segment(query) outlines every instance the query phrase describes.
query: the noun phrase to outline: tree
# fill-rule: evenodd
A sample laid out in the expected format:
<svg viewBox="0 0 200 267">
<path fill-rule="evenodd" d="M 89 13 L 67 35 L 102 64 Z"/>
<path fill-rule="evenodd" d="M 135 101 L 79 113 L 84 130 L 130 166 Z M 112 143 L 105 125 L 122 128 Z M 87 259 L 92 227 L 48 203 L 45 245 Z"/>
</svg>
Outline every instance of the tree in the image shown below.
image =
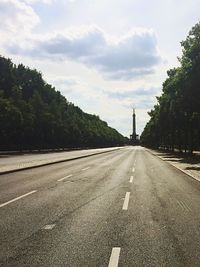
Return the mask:
<svg viewBox="0 0 200 267">
<path fill-rule="evenodd" d="M 152 146 L 153 139 L 156 147 L 163 147 L 169 149 L 179 148 L 180 152 L 183 149 L 192 153 L 193 149 L 199 149 L 200 143 L 200 99 L 200 23 L 197 23 L 189 33 L 185 41 L 181 42 L 182 50 L 182 55 L 179 59 L 180 67 L 172 69 L 167 72 L 168 77 L 163 84 L 163 92 L 161 96 L 157 98 L 158 104 L 150 114 L 150 120 L 147 124 L 141 136 L 142 143 L 147 146 Z M 155 142 L 155 136 L 156 134 L 157 142 Z"/>
<path fill-rule="evenodd" d="M 41 74 L 35 70 L 29 69 L 21 64 L 17 66 L 12 63 L 11 60 L 0 57 L 0 149 L 32 149 L 49 148 L 82 147 L 90 147 L 107 146 L 123 144 L 128 141 L 123 136 L 109 126 L 97 116 L 85 113 L 79 108 L 68 102 L 64 96 L 52 86 L 44 81 Z"/>
</svg>

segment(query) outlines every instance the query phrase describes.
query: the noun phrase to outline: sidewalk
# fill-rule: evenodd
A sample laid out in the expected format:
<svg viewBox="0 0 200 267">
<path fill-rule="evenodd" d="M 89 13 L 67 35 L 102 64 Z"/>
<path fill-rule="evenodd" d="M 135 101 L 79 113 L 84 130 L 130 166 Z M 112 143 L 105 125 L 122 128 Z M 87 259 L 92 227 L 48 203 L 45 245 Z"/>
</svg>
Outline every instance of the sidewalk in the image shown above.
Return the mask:
<svg viewBox="0 0 200 267">
<path fill-rule="evenodd" d="M 82 150 L 75 151 L 61 152 L 33 154 L 18 155 L 12 156 L 14 155 L 6 155 L 0 156 L 0 174 L 10 173 L 13 172 L 21 170 L 33 168 L 52 164 L 62 162 L 73 160 L 100 154 L 105 153 L 123 148 L 121 147 L 113 147 L 109 148 L 106 148 Z"/>
<path fill-rule="evenodd" d="M 200 181 L 200 158 L 199 154 L 195 153 L 193 157 L 183 156 L 184 155 L 170 153 L 164 152 L 157 150 L 148 149 L 151 153 L 159 157 L 163 160 L 166 161 L 178 169 L 195 179 L 199 181 Z"/>
</svg>

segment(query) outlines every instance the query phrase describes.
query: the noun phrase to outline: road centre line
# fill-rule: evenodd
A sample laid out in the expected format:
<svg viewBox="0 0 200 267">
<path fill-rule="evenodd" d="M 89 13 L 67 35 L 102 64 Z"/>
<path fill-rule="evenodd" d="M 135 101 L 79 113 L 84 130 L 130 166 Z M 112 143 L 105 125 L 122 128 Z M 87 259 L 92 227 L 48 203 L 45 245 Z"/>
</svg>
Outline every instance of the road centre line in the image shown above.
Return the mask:
<svg viewBox="0 0 200 267">
<path fill-rule="evenodd" d="M 73 176 L 72 174 L 69 175 L 64 177 L 57 180 L 59 182 L 63 181 L 64 180 Z"/>
<path fill-rule="evenodd" d="M 127 210 L 128 208 L 129 200 L 130 196 L 130 192 L 126 192 L 126 193 L 123 206 L 122 210 Z"/>
<path fill-rule="evenodd" d="M 135 172 L 135 168 L 133 166 L 132 171 L 133 172 Z"/>
<path fill-rule="evenodd" d="M 133 175 L 132 177 L 131 175 L 130 180 L 130 181 L 128 182 L 133 183 Z"/>
<path fill-rule="evenodd" d="M 11 203 L 21 199 L 30 195 L 37 192 L 37 190 L 34 190 L 25 194 L 15 198 L 7 202 L 0 204 L 0 208 L 1 208 Z"/>
<path fill-rule="evenodd" d="M 112 252 L 110 258 L 109 264 L 108 267 L 117 267 L 118 265 L 120 252 L 121 248 L 119 247 L 114 247 L 112 250 Z"/>
<path fill-rule="evenodd" d="M 83 168 L 82 171 L 88 170 L 90 167 L 85 167 L 87 168 Z"/>
</svg>

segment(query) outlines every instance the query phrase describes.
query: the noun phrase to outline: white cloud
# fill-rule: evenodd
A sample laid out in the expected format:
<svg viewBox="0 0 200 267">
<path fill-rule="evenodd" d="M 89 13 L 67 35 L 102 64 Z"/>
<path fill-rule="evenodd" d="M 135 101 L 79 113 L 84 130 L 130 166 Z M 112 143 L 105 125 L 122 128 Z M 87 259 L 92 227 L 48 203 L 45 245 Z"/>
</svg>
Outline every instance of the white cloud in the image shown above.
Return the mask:
<svg viewBox="0 0 200 267">
<path fill-rule="evenodd" d="M 49 81 L 56 86 L 57 90 L 60 90 L 62 94 L 66 97 L 68 101 L 73 102 L 84 110 L 90 113 L 99 115 L 101 119 L 106 120 L 108 124 L 117 129 L 125 135 L 129 136 L 132 130 L 132 122 L 131 118 L 132 106 L 136 107 L 137 113 L 137 132 L 141 133 L 147 119 L 148 119 L 148 115 L 146 115 L 147 110 L 150 110 L 156 102 L 155 96 L 160 94 L 161 88 L 148 87 L 134 88 L 125 88 L 124 91 L 117 87 L 115 90 L 110 90 L 110 88 L 104 88 L 99 85 L 95 86 L 75 77 L 57 77 Z"/>
<path fill-rule="evenodd" d="M 68 100 L 81 107 L 84 111 L 97 114 L 124 134 L 131 134 L 131 107 L 135 106 L 137 113 L 137 128 L 140 133 L 148 119 L 147 111 L 151 109 L 156 101 L 155 95 L 160 95 L 159 91 L 166 76 L 166 70 L 177 64 L 176 56 L 181 52 L 180 40 L 184 40 L 189 30 L 199 20 L 199 13 L 198 8 L 199 0 L 185 1 L 180 2 L 172 0 L 166 1 L 154 0 L 150 1 L 142 0 L 102 0 L 98 1 L 92 0 L 0 0 L 0 16 L 1 22 L 0 33 L 1 37 L 0 44 L 1 53 L 5 56 L 12 58 L 15 63 L 22 63 L 30 67 L 35 68 L 42 72 L 46 81 L 54 84 Z M 161 53 L 167 60 L 166 64 L 158 64 L 161 60 Z M 138 26 L 144 28 L 143 30 L 127 31 Z M 99 25 L 90 27 L 81 25 Z M 159 43 L 159 52 L 157 47 Z M 154 29 L 153 31 L 146 28 Z"/>
<path fill-rule="evenodd" d="M 57 0 L 21 0 L 24 2 L 28 4 L 33 4 L 38 2 L 42 3 L 41 2 L 45 4 L 51 4 Z"/>
<path fill-rule="evenodd" d="M 0 3 L 0 13 L 1 27 L 0 31 L 9 34 L 9 33 L 16 34 L 20 34 L 25 32 L 29 32 L 40 22 L 39 18 L 32 8 L 24 2 L 16 0 L 1 0 Z"/>
<path fill-rule="evenodd" d="M 76 30 L 69 31 L 65 34 L 57 34 L 53 36 L 44 37 L 37 41 L 29 40 L 29 44 L 32 42 L 33 46 L 31 49 L 27 49 L 27 45 L 24 47 L 13 44 L 8 47 L 8 51 L 17 54 L 27 55 L 31 57 L 38 57 L 59 60 L 71 60 L 76 61 L 85 65 L 88 67 L 92 67 L 104 74 L 104 76 L 110 79 L 122 79 L 127 80 L 139 77 L 154 73 L 154 67 L 161 62 L 161 58 L 158 52 L 155 34 L 152 30 L 132 31 L 125 35 L 118 38 L 114 38 L 105 34 L 102 30 L 97 27 L 84 28 Z"/>
</svg>

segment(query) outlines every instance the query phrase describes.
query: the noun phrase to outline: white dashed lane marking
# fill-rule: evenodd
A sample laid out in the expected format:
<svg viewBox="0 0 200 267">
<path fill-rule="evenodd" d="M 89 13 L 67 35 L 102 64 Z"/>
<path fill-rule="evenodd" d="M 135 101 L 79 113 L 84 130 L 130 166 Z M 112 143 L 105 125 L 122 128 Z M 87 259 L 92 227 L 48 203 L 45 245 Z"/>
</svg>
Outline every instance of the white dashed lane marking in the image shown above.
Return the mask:
<svg viewBox="0 0 200 267">
<path fill-rule="evenodd" d="M 119 247 L 114 247 L 112 250 L 112 252 L 110 258 L 109 264 L 108 267 L 117 267 L 118 265 L 120 252 L 121 248 Z"/>
<path fill-rule="evenodd" d="M 1 208 L 9 204 L 21 199 L 26 197 L 32 194 L 38 192 L 35 190 L 32 191 L 25 194 L 15 198 L 7 202 L 0 204 L 0 208 Z"/>
<path fill-rule="evenodd" d="M 51 225 L 46 225 L 42 228 L 45 230 L 52 230 L 55 226 L 55 224 L 49 224 Z"/>
<path fill-rule="evenodd" d="M 88 170 L 90 167 L 85 167 L 87 168 L 83 168 L 82 171 Z"/>
<path fill-rule="evenodd" d="M 72 177 L 72 174 L 69 175 L 64 177 L 57 180 L 59 182 L 60 182 L 68 178 Z"/>
<path fill-rule="evenodd" d="M 126 192 L 126 193 L 123 206 L 122 210 L 127 210 L 128 208 L 129 200 L 130 196 L 130 192 Z"/>
</svg>

